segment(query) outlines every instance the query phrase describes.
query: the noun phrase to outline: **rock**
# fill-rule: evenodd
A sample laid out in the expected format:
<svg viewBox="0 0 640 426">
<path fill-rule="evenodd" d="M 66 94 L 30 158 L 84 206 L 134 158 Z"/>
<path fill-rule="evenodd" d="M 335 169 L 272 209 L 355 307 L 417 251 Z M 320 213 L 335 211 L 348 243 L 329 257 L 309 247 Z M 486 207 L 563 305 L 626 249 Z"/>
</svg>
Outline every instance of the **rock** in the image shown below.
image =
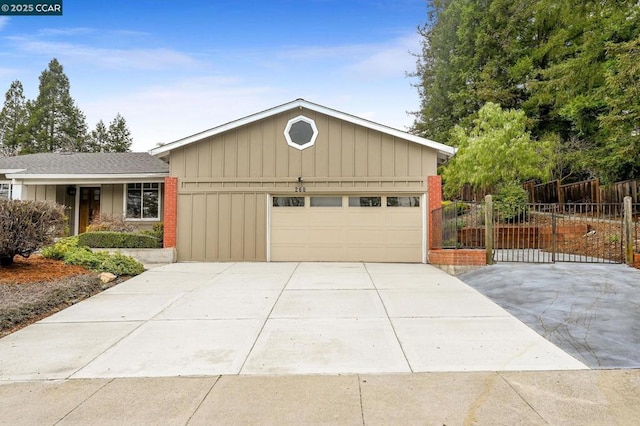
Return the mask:
<svg viewBox="0 0 640 426">
<path fill-rule="evenodd" d="M 99 275 L 100 280 L 104 283 L 108 283 L 116 279 L 118 277 L 117 276 L 111 273 L 107 272 L 104 272 Z"/>
</svg>

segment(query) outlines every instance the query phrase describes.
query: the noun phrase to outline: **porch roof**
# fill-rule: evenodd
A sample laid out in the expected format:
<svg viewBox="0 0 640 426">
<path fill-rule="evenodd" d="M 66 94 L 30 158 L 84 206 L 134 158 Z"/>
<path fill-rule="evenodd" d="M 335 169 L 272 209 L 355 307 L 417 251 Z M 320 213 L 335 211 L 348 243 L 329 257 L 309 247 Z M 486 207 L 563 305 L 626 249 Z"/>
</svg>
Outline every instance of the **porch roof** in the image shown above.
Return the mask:
<svg viewBox="0 0 640 426">
<path fill-rule="evenodd" d="M 136 153 L 127 152 L 123 153 L 42 153 L 0 158 L 0 174 L 4 174 L 7 178 L 18 179 L 35 179 L 42 180 L 46 179 L 77 178 L 98 179 L 102 178 L 147 177 L 160 177 L 169 175 L 169 167 L 167 163 L 146 153 Z"/>
</svg>

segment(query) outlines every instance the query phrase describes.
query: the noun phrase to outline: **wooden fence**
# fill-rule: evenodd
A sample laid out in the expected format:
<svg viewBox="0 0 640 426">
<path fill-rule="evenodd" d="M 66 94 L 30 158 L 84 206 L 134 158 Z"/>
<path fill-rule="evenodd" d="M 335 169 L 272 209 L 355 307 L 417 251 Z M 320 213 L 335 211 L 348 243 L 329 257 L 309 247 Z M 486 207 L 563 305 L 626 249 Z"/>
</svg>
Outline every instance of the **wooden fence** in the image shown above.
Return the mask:
<svg viewBox="0 0 640 426">
<path fill-rule="evenodd" d="M 625 196 L 631 196 L 633 204 L 640 203 L 639 182 L 634 180 L 619 182 L 609 185 L 601 186 L 598 179 L 595 179 L 562 185 L 559 180 L 540 184 L 530 181 L 522 185 L 529 194 L 529 201 L 532 203 L 557 203 L 561 205 L 568 204 L 588 203 L 609 204 L 622 203 Z"/>
<path fill-rule="evenodd" d="M 622 203 L 625 196 L 630 196 L 634 205 L 640 204 L 640 181 L 634 180 L 624 181 L 605 186 L 601 185 L 598 179 L 594 179 L 568 184 L 563 184 L 558 180 L 537 184 L 533 181 L 524 182 L 523 186 L 528 193 L 530 203 L 557 203 L 561 205 L 568 204 L 588 203 L 609 204 Z M 491 191 L 478 189 L 465 185 L 460 192 L 458 199 L 464 201 L 482 201 L 485 195 L 492 193 Z"/>
</svg>

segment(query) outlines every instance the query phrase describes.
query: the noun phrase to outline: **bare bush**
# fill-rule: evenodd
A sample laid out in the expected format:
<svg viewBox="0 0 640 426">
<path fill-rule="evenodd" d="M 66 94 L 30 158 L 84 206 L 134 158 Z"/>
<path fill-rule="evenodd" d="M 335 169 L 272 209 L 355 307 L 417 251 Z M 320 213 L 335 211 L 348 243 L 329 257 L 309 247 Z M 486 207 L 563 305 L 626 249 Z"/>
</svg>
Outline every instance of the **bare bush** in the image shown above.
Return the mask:
<svg viewBox="0 0 640 426">
<path fill-rule="evenodd" d="M 87 228 L 87 231 L 91 232 L 102 231 L 125 232 L 133 232 L 135 229 L 132 224 L 125 221 L 123 215 L 116 215 L 100 214 L 95 216 L 92 220 L 90 224 Z"/>
<path fill-rule="evenodd" d="M 48 201 L 40 201 L 0 200 L 0 266 L 6 266 L 12 263 L 16 255 L 27 257 L 32 253 L 44 246 L 53 243 L 55 237 L 59 236 L 63 233 L 66 219 L 64 206 Z"/>
</svg>

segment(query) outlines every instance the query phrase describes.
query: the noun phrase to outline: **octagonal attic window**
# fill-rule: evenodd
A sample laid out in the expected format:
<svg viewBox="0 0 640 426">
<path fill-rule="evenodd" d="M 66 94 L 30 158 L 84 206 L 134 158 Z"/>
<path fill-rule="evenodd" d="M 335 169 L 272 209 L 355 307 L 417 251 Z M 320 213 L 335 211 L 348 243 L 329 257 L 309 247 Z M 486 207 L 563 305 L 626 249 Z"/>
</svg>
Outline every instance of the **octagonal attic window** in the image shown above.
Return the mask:
<svg viewBox="0 0 640 426">
<path fill-rule="evenodd" d="M 313 120 L 301 115 L 288 121 L 284 133 L 286 139 L 289 146 L 302 150 L 311 146 L 314 144 L 318 134 L 317 128 Z"/>
</svg>

